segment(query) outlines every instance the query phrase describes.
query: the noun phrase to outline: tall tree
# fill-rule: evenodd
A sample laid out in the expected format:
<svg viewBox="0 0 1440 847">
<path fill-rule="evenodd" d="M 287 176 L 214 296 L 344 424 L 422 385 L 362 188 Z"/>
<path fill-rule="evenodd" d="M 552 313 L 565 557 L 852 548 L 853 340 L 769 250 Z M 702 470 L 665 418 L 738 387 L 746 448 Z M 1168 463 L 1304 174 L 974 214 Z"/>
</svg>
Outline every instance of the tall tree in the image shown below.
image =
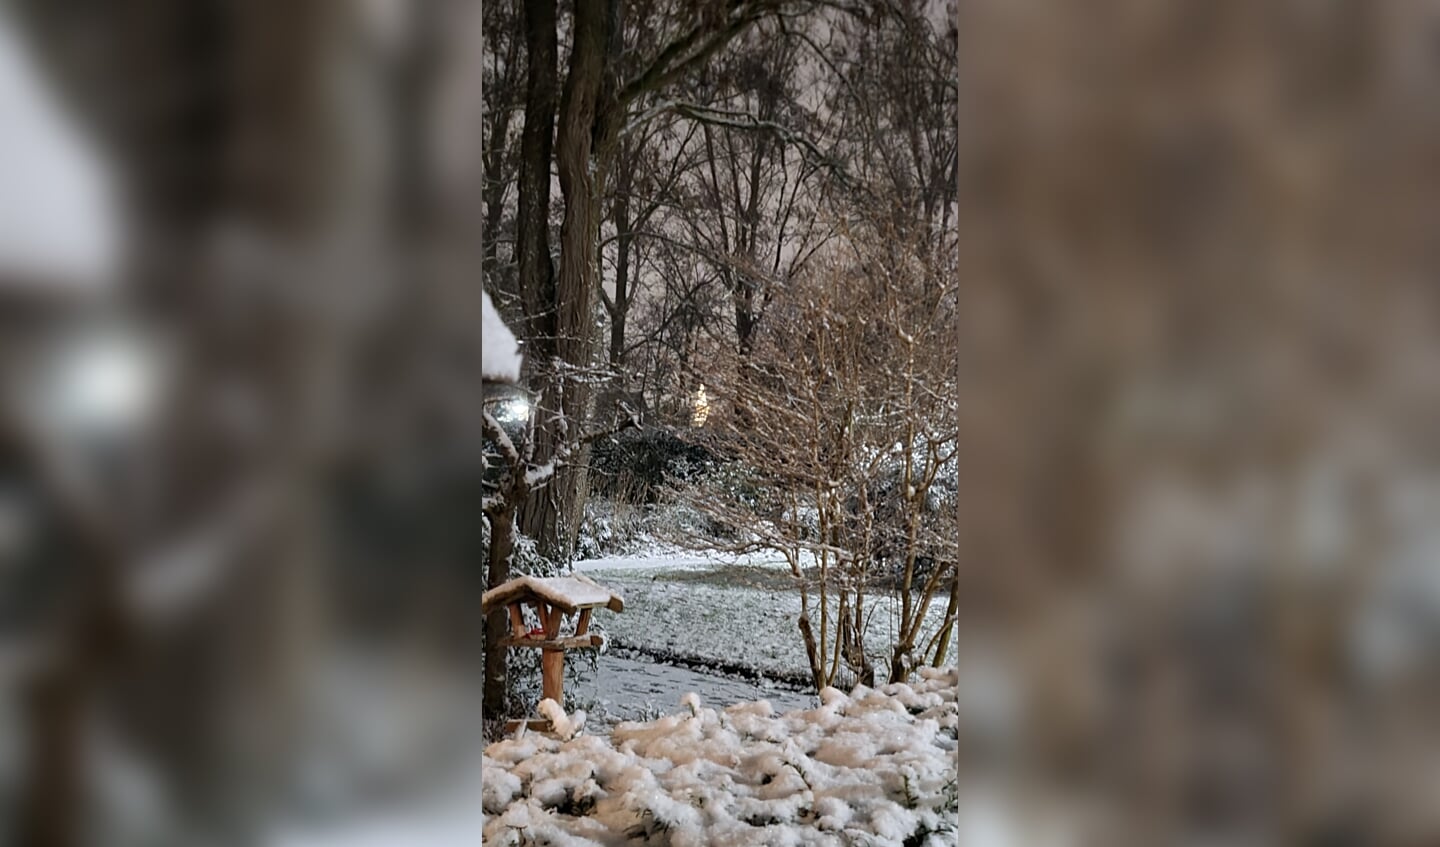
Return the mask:
<svg viewBox="0 0 1440 847">
<path fill-rule="evenodd" d="M 526 4 L 523 12 L 514 0 L 504 2 L 486 3 L 484 9 L 485 51 L 484 97 L 486 112 L 482 136 L 484 222 L 481 233 L 486 287 L 494 298 L 499 292 L 510 296 L 505 299 L 517 299 L 519 295 L 511 268 L 502 274 L 499 246 L 507 235 L 514 243 L 516 220 L 506 220 L 505 214 L 513 205 L 518 157 L 512 134 L 516 116 L 522 116 L 528 94 L 525 84 L 528 64 L 526 46 L 528 11 L 533 4 Z M 512 264 L 521 251 L 513 248 L 509 259 Z M 535 133 L 541 132 L 538 117 Z M 553 57 L 548 65 L 553 69 Z"/>
<path fill-rule="evenodd" d="M 577 3 L 568 22 L 571 43 L 554 144 L 555 162 L 563 199 L 558 271 L 552 288 L 541 272 L 539 209 L 548 198 L 548 183 L 540 185 L 540 163 L 550 99 L 549 66 L 531 56 L 522 165 L 520 203 L 531 212 L 521 215 L 521 284 L 529 325 L 529 351 L 540 393 L 534 438 L 542 453 L 559 461 L 553 482 L 532 494 L 521 512 L 522 527 L 552 559 L 566 559 L 572 552 L 586 490 L 582 430 L 589 415 L 599 274 L 598 247 L 602 203 L 617 154 L 619 135 L 632 122 L 674 107 L 656 97 L 705 64 L 762 19 L 779 14 L 799 15 L 817 4 L 782 0 L 732 0 L 720 8 L 696 9 L 685 3 Z M 527 43 L 547 61 L 557 25 L 552 2 L 527 10 Z M 631 72 L 623 73 L 618 61 L 626 48 L 645 51 L 645 45 L 628 40 L 644 33 L 657 47 Z"/>
</svg>

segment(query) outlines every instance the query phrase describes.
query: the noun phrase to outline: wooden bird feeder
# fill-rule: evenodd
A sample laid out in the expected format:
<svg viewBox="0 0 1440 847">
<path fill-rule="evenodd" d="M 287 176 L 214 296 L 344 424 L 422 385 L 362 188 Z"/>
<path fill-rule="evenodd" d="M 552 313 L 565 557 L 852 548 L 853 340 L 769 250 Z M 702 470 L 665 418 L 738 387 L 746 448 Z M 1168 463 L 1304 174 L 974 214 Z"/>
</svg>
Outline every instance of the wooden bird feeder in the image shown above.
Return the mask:
<svg viewBox="0 0 1440 847">
<path fill-rule="evenodd" d="M 528 576 L 510 580 L 485 592 L 481 602 L 482 613 L 488 615 L 491 610 L 503 607 L 508 608 L 512 634 L 499 642 L 502 648 L 520 647 L 542 649 L 542 696 L 563 705 L 562 690 L 565 650 L 598 647 L 602 636 L 587 633 L 592 612 L 596 608 L 607 608 L 617 613 L 623 611 L 623 599 L 618 595 L 579 573 L 562 577 L 541 578 Z M 505 731 L 511 732 L 523 722 L 536 731 L 549 731 L 551 727 L 549 720 L 509 721 Z M 561 624 L 565 615 L 577 614 L 574 636 L 560 638 Z M 523 611 L 527 604 L 533 609 L 542 626 L 532 631 L 526 627 Z"/>
</svg>

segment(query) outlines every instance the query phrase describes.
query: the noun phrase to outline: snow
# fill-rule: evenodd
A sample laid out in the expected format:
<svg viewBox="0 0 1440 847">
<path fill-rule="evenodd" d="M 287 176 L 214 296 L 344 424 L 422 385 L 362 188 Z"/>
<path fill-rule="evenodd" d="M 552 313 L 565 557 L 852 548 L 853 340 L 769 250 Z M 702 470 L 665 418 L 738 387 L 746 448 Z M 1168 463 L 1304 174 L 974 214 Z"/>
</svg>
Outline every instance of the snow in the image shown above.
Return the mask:
<svg viewBox="0 0 1440 847">
<path fill-rule="evenodd" d="M 306 713 L 317 723 L 296 752 L 302 762 L 295 798 L 278 819 L 256 822 L 266 830 L 252 841 L 261 847 L 442 847 L 479 843 L 485 821 L 479 799 L 498 790 L 491 782 L 504 777 L 482 771 L 479 680 L 465 678 L 454 665 L 435 663 L 404 648 L 345 652 L 325 662 L 302 681 L 309 691 Z M 132 843 L 163 843 L 153 838 Z"/>
<path fill-rule="evenodd" d="M 327 826 L 291 826 L 272 833 L 263 843 L 265 847 L 452 847 L 456 845 L 481 844 L 486 820 L 481 805 L 474 802 L 475 795 L 483 798 L 501 796 L 502 792 L 492 782 L 502 783 L 506 776 L 486 770 L 483 778 L 460 781 L 447 795 L 404 808 L 370 813 L 358 819 Z"/>
<path fill-rule="evenodd" d="M 789 565 L 780 553 L 770 552 L 739 554 L 713 550 L 678 550 L 670 551 L 654 549 L 660 545 L 652 545 L 644 552 L 587 559 L 576 561 L 571 568 L 576 572 L 629 570 L 708 570 L 720 565 L 735 565 L 774 568 L 789 570 Z"/>
<path fill-rule="evenodd" d="M 607 733 L 611 727 L 605 726 L 627 720 L 645 720 L 661 712 L 657 705 L 674 703 L 680 692 L 696 691 L 703 700 L 728 703 L 766 699 L 782 710 L 806 708 L 814 704 L 814 695 L 777 688 L 767 680 L 755 681 L 709 673 L 647 660 L 641 660 L 605 653 L 597 657 L 596 673 L 582 677 L 573 693 L 581 703 L 594 703 L 591 708 L 592 726 L 587 725 L 586 732 Z"/>
<path fill-rule="evenodd" d="M 525 473 L 525 482 L 528 488 L 533 489 L 553 477 L 556 465 L 555 461 L 552 460 L 542 465 L 532 468 Z"/>
<path fill-rule="evenodd" d="M 481 327 L 482 349 L 482 378 L 503 381 L 518 382 L 520 378 L 521 357 L 517 339 L 501 318 L 487 293 L 482 292 L 482 323 Z"/>
<path fill-rule="evenodd" d="M 808 680 L 806 652 L 796 624 L 801 603 L 798 590 L 778 590 L 665 579 L 668 570 L 610 570 L 604 577 L 606 584 L 625 596 L 626 612 L 605 622 L 611 648 L 637 650 L 669 660 L 682 659 L 716 667 L 741 666 L 781 679 Z M 894 614 L 898 615 L 898 600 L 885 594 L 869 598 L 876 610 L 866 623 L 866 644 L 880 674 L 884 666 L 877 661 L 884 657 Z M 937 597 L 929 607 L 921 634 L 929 636 L 944 617 L 945 601 Z M 949 656 L 953 662 L 957 645 L 952 639 Z M 818 628 L 818 608 L 812 608 L 813 620 Z"/>
<path fill-rule="evenodd" d="M 569 577 L 551 577 L 547 578 L 527 576 L 513 579 L 486 591 L 482 597 L 482 607 L 488 608 L 493 602 L 508 602 L 509 598 L 529 593 L 567 612 L 586 607 L 610 606 L 618 612 L 623 604 L 619 595 L 583 576 L 578 575 Z"/>
<path fill-rule="evenodd" d="M 550 721 L 552 726 L 552 732 L 561 738 L 567 740 L 579 733 L 585 724 L 586 716 L 585 711 L 577 711 L 574 718 L 567 716 L 561 706 L 554 699 L 544 698 L 538 705 L 537 710 L 542 716 Z"/>
<path fill-rule="evenodd" d="M 957 671 L 947 669 L 924 674 L 912 685 L 857 687 L 849 696 L 830 691 L 822 707 L 775 714 L 767 702 L 746 702 L 719 709 L 705 707 L 697 696 L 684 697 L 684 710 L 648 723 L 621 723 L 609 738 L 583 735 L 568 740 L 536 734 L 489 745 L 484 758 L 485 844 L 543 843 L 601 845 L 638 841 L 663 832 L 669 844 L 837 845 L 854 843 L 899 844 L 937 832 L 949 837 L 959 826 Z"/>
<path fill-rule="evenodd" d="M 9 19 L 0 12 L 0 127 L 0 187 L 0 271 L 10 282 L 17 276 L 81 291 L 99 287 L 117 259 L 119 226 L 108 177 L 101 162 L 62 112 Z"/>
</svg>

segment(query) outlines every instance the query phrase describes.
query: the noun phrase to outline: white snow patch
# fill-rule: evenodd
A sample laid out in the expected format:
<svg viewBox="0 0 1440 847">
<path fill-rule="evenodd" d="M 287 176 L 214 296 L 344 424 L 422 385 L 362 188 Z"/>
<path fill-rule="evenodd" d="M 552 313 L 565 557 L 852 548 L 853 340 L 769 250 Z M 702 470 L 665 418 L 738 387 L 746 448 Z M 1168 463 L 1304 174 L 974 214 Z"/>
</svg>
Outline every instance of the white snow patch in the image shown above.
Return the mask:
<svg viewBox="0 0 1440 847">
<path fill-rule="evenodd" d="M 564 709 L 554 699 L 546 698 L 541 700 L 537 707 L 540 714 L 551 722 L 552 732 L 562 739 L 567 740 L 574 737 L 583 727 L 587 716 L 584 711 L 578 710 L 573 718 L 566 715 Z"/>
<path fill-rule="evenodd" d="M 0 128 L 0 236 L 0 269 L 9 277 L 28 278 L 81 291 L 98 289 L 113 269 L 119 250 L 119 222 L 108 174 L 75 125 L 63 113 L 9 19 L 0 12 Z"/>
<path fill-rule="evenodd" d="M 482 293 L 482 322 L 481 326 L 482 348 L 482 378 L 515 382 L 520 380 L 521 357 L 517 339 L 501 318 L 487 293 Z"/>
<path fill-rule="evenodd" d="M 554 459 L 542 465 L 532 468 L 525 473 L 525 482 L 528 487 L 533 488 L 553 477 L 556 465 Z"/>
<path fill-rule="evenodd" d="M 763 551 L 747 553 L 738 553 L 716 550 L 697 550 L 665 549 L 665 545 L 655 544 L 644 552 L 578 560 L 572 565 L 574 571 L 685 570 L 707 570 L 726 565 L 790 570 L 783 554 L 777 551 Z M 803 568 L 814 567 L 816 559 L 809 551 L 801 551 L 800 562 Z"/>
</svg>

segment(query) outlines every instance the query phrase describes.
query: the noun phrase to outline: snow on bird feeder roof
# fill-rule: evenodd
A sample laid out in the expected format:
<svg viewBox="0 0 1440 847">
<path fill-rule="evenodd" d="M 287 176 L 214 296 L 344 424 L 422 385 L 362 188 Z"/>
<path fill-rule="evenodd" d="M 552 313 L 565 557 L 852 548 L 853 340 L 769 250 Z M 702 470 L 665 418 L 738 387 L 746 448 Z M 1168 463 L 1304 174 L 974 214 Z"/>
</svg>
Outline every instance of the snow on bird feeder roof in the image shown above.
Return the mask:
<svg viewBox="0 0 1440 847">
<path fill-rule="evenodd" d="M 583 575 L 576 574 L 571 576 L 543 578 L 528 576 L 510 580 L 485 592 L 481 600 L 482 612 L 487 612 L 497 605 L 508 605 L 528 600 L 539 600 L 569 614 L 579 610 L 604 607 L 616 612 L 623 611 L 623 598 Z"/>
</svg>

